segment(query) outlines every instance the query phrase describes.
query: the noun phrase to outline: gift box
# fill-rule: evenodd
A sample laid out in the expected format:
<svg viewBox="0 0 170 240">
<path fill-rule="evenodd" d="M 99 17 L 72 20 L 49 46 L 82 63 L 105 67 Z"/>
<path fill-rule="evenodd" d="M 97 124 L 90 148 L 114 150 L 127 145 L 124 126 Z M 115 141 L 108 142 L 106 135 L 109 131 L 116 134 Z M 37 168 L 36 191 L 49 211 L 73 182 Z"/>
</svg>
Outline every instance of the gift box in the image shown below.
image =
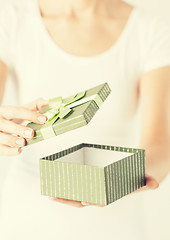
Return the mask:
<svg viewBox="0 0 170 240">
<path fill-rule="evenodd" d="M 37 124 L 32 122 L 27 124 L 27 126 L 35 130 L 35 136 L 31 139 L 26 140 L 28 145 L 47 139 L 72 130 L 83 126 L 89 123 L 95 114 L 102 104 L 107 98 L 111 91 L 107 83 L 105 83 L 95 87 L 79 93 L 64 99 L 61 97 L 54 98 L 49 100 L 49 104 L 41 109 L 40 112 L 48 117 L 48 121 L 43 125 Z"/>
<path fill-rule="evenodd" d="M 43 195 L 87 202 L 100 205 L 107 205 L 142 187 L 145 185 L 145 150 L 140 149 L 112 146 L 83 143 L 56 153 L 52 155 L 44 157 L 40 159 L 40 170 L 41 194 Z"/>
</svg>

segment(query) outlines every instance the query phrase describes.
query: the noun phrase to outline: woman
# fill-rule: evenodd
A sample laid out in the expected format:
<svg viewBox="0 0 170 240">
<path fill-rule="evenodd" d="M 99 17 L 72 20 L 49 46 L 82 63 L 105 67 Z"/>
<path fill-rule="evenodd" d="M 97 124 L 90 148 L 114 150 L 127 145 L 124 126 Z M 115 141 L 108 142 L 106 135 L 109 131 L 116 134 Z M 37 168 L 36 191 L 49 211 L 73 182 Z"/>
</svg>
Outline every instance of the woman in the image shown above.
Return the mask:
<svg viewBox="0 0 170 240">
<path fill-rule="evenodd" d="M 170 165 L 169 161 L 168 108 L 170 88 L 170 35 L 168 27 L 156 18 L 150 16 L 141 10 L 119 0 L 109 0 L 105 1 L 97 0 L 62 0 L 32 0 L 28 2 L 15 1 L 5 8 L 1 14 L 0 35 L 1 52 L 0 56 L 1 92 L 0 98 L 2 102 L 7 73 L 11 73 L 16 83 L 21 107 L 5 106 L 0 106 L 0 155 L 21 155 L 20 160 L 15 163 L 6 181 L 4 189 L 2 211 L 2 235 L 5 239 L 38 238 L 45 239 L 50 237 L 62 239 L 97 239 L 110 238 L 123 239 L 147 239 L 140 227 L 143 223 L 141 203 L 136 193 L 103 208 L 94 207 L 88 208 L 81 202 L 54 198 L 52 202 L 40 196 L 39 187 L 39 171 L 38 160 L 39 156 L 57 151 L 60 145 L 65 146 L 71 141 L 75 143 L 85 140 L 94 143 L 132 146 L 146 149 L 147 172 L 148 176 L 146 188 L 156 189 L 158 185 L 169 173 Z M 35 111 L 47 103 L 49 98 L 60 95 L 67 96 L 83 89 L 87 89 L 104 82 L 108 82 L 112 90 L 112 94 L 91 123 L 86 127 L 78 129 L 73 132 L 48 140 L 48 146 L 43 142 L 33 146 L 24 148 L 26 138 L 31 138 L 34 134 L 32 130 L 20 124 L 18 119 L 31 121 L 42 124 L 47 120 L 43 116 Z M 140 139 L 135 135 L 135 126 L 138 106 L 141 114 Z M 36 99 L 38 95 L 44 97 L 26 105 L 31 100 Z M 79 208 L 69 207 L 74 206 Z"/>
</svg>

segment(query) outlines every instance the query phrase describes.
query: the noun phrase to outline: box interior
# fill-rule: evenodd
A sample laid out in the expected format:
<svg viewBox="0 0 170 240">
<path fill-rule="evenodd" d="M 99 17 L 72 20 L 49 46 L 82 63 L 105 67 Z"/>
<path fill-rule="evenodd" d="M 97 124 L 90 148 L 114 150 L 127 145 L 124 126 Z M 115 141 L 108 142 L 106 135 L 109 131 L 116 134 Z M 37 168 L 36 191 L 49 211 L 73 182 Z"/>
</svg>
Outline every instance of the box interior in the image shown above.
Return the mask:
<svg viewBox="0 0 170 240">
<path fill-rule="evenodd" d="M 106 166 L 122 159 L 131 155 L 133 155 L 133 153 L 122 152 L 107 150 L 92 148 L 85 147 L 81 149 L 62 157 L 56 160 L 57 161 L 74 163 L 79 164 L 95 166 L 102 167 Z"/>
</svg>

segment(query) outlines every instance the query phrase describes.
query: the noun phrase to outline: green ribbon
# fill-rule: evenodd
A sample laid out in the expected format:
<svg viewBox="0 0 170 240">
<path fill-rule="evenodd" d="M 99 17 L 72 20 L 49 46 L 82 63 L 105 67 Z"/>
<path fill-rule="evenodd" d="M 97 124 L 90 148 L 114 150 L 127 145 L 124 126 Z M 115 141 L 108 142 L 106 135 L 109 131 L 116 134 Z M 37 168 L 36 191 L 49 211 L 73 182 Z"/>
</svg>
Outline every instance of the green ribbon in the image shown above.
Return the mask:
<svg viewBox="0 0 170 240">
<path fill-rule="evenodd" d="M 52 99 L 49 101 L 49 105 L 50 109 L 46 112 L 43 114 L 48 117 L 48 122 L 52 120 L 54 117 L 59 116 L 57 117 L 62 118 L 66 116 L 71 110 L 71 109 L 63 104 L 63 102 L 62 97 L 58 97 L 54 99 Z"/>
<path fill-rule="evenodd" d="M 71 106 L 71 104 L 81 99 L 85 96 L 86 91 L 79 93 L 75 95 L 74 96 L 67 99 L 65 103 L 64 103 L 62 98 L 61 96 L 56 98 L 50 99 L 48 104 L 50 109 L 46 112 L 43 114 L 46 115 L 48 117 L 48 121 L 50 121 L 55 117 L 64 118 L 67 114 L 71 112 L 71 110 L 68 106 L 73 107 L 73 105 Z"/>
<path fill-rule="evenodd" d="M 44 139 L 46 139 L 55 136 L 55 134 L 52 126 L 59 118 L 63 118 L 67 116 L 72 110 L 71 108 L 75 106 L 77 106 L 83 103 L 84 102 L 78 101 L 85 97 L 86 91 L 84 91 L 82 92 L 68 98 L 64 101 L 63 100 L 61 96 L 56 98 L 50 99 L 48 104 L 49 110 L 48 110 L 42 114 L 46 116 L 47 116 L 48 120 L 47 121 L 42 127 L 40 130 L 41 133 Z M 88 98 L 85 102 L 89 101 L 89 99 Z"/>
</svg>

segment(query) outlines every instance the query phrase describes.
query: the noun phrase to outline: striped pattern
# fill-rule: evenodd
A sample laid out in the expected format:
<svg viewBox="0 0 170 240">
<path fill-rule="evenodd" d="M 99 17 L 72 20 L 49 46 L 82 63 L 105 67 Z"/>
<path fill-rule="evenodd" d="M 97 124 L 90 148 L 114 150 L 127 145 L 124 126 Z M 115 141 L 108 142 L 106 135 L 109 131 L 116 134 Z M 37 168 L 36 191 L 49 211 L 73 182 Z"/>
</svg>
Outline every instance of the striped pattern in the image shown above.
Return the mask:
<svg viewBox="0 0 170 240">
<path fill-rule="evenodd" d="M 92 148 L 114 151 L 124 152 L 133 153 L 142 152 L 143 154 L 144 150 L 142 149 L 128 148 L 124 147 L 114 146 L 103 145 L 95 144 L 81 143 L 81 144 L 74 146 L 57 153 L 47 156 L 41 159 L 46 160 L 53 160 L 53 161 L 69 154 L 78 150 L 86 147 L 91 148 Z"/>
<path fill-rule="evenodd" d="M 99 108 L 95 101 L 93 100 L 92 100 L 89 105 L 88 108 L 87 107 L 83 114 L 84 118 L 86 122 L 86 124 L 89 123 Z"/>
<path fill-rule="evenodd" d="M 69 199 L 80 201 L 84 201 L 96 203 L 103 205 L 106 205 L 106 197 L 104 179 L 104 173 L 103 169 L 86 165 L 77 164 L 73 164 L 65 162 L 51 161 L 41 160 L 40 164 L 41 180 L 41 193 L 44 195 Z"/>
<path fill-rule="evenodd" d="M 80 201 L 84 201 L 103 205 L 107 205 L 128 194 L 145 185 L 145 150 L 139 149 L 112 146 L 91 144 L 85 143 L 80 144 L 57 153 L 40 159 L 41 192 L 44 196 L 45 195 Z M 79 150 L 83 148 L 95 148 L 107 150 L 112 151 L 118 151 L 123 152 L 134 153 L 133 155 L 129 156 L 111 164 L 105 167 L 98 167 L 86 165 L 57 161 L 57 159 Z"/>
<path fill-rule="evenodd" d="M 111 92 L 111 89 L 110 89 L 108 84 L 106 82 L 100 90 L 99 91 L 98 93 L 99 97 L 102 99 L 103 103 Z"/>
<path fill-rule="evenodd" d="M 138 152 L 140 153 L 135 153 L 135 154 L 123 159 L 105 167 L 105 176 L 106 188 L 107 204 L 109 204 L 126 195 L 140 188 L 145 185 L 144 176 L 145 176 L 144 167 L 144 156 L 142 152 Z M 141 158 L 141 154 L 142 156 L 142 161 Z"/>
</svg>

